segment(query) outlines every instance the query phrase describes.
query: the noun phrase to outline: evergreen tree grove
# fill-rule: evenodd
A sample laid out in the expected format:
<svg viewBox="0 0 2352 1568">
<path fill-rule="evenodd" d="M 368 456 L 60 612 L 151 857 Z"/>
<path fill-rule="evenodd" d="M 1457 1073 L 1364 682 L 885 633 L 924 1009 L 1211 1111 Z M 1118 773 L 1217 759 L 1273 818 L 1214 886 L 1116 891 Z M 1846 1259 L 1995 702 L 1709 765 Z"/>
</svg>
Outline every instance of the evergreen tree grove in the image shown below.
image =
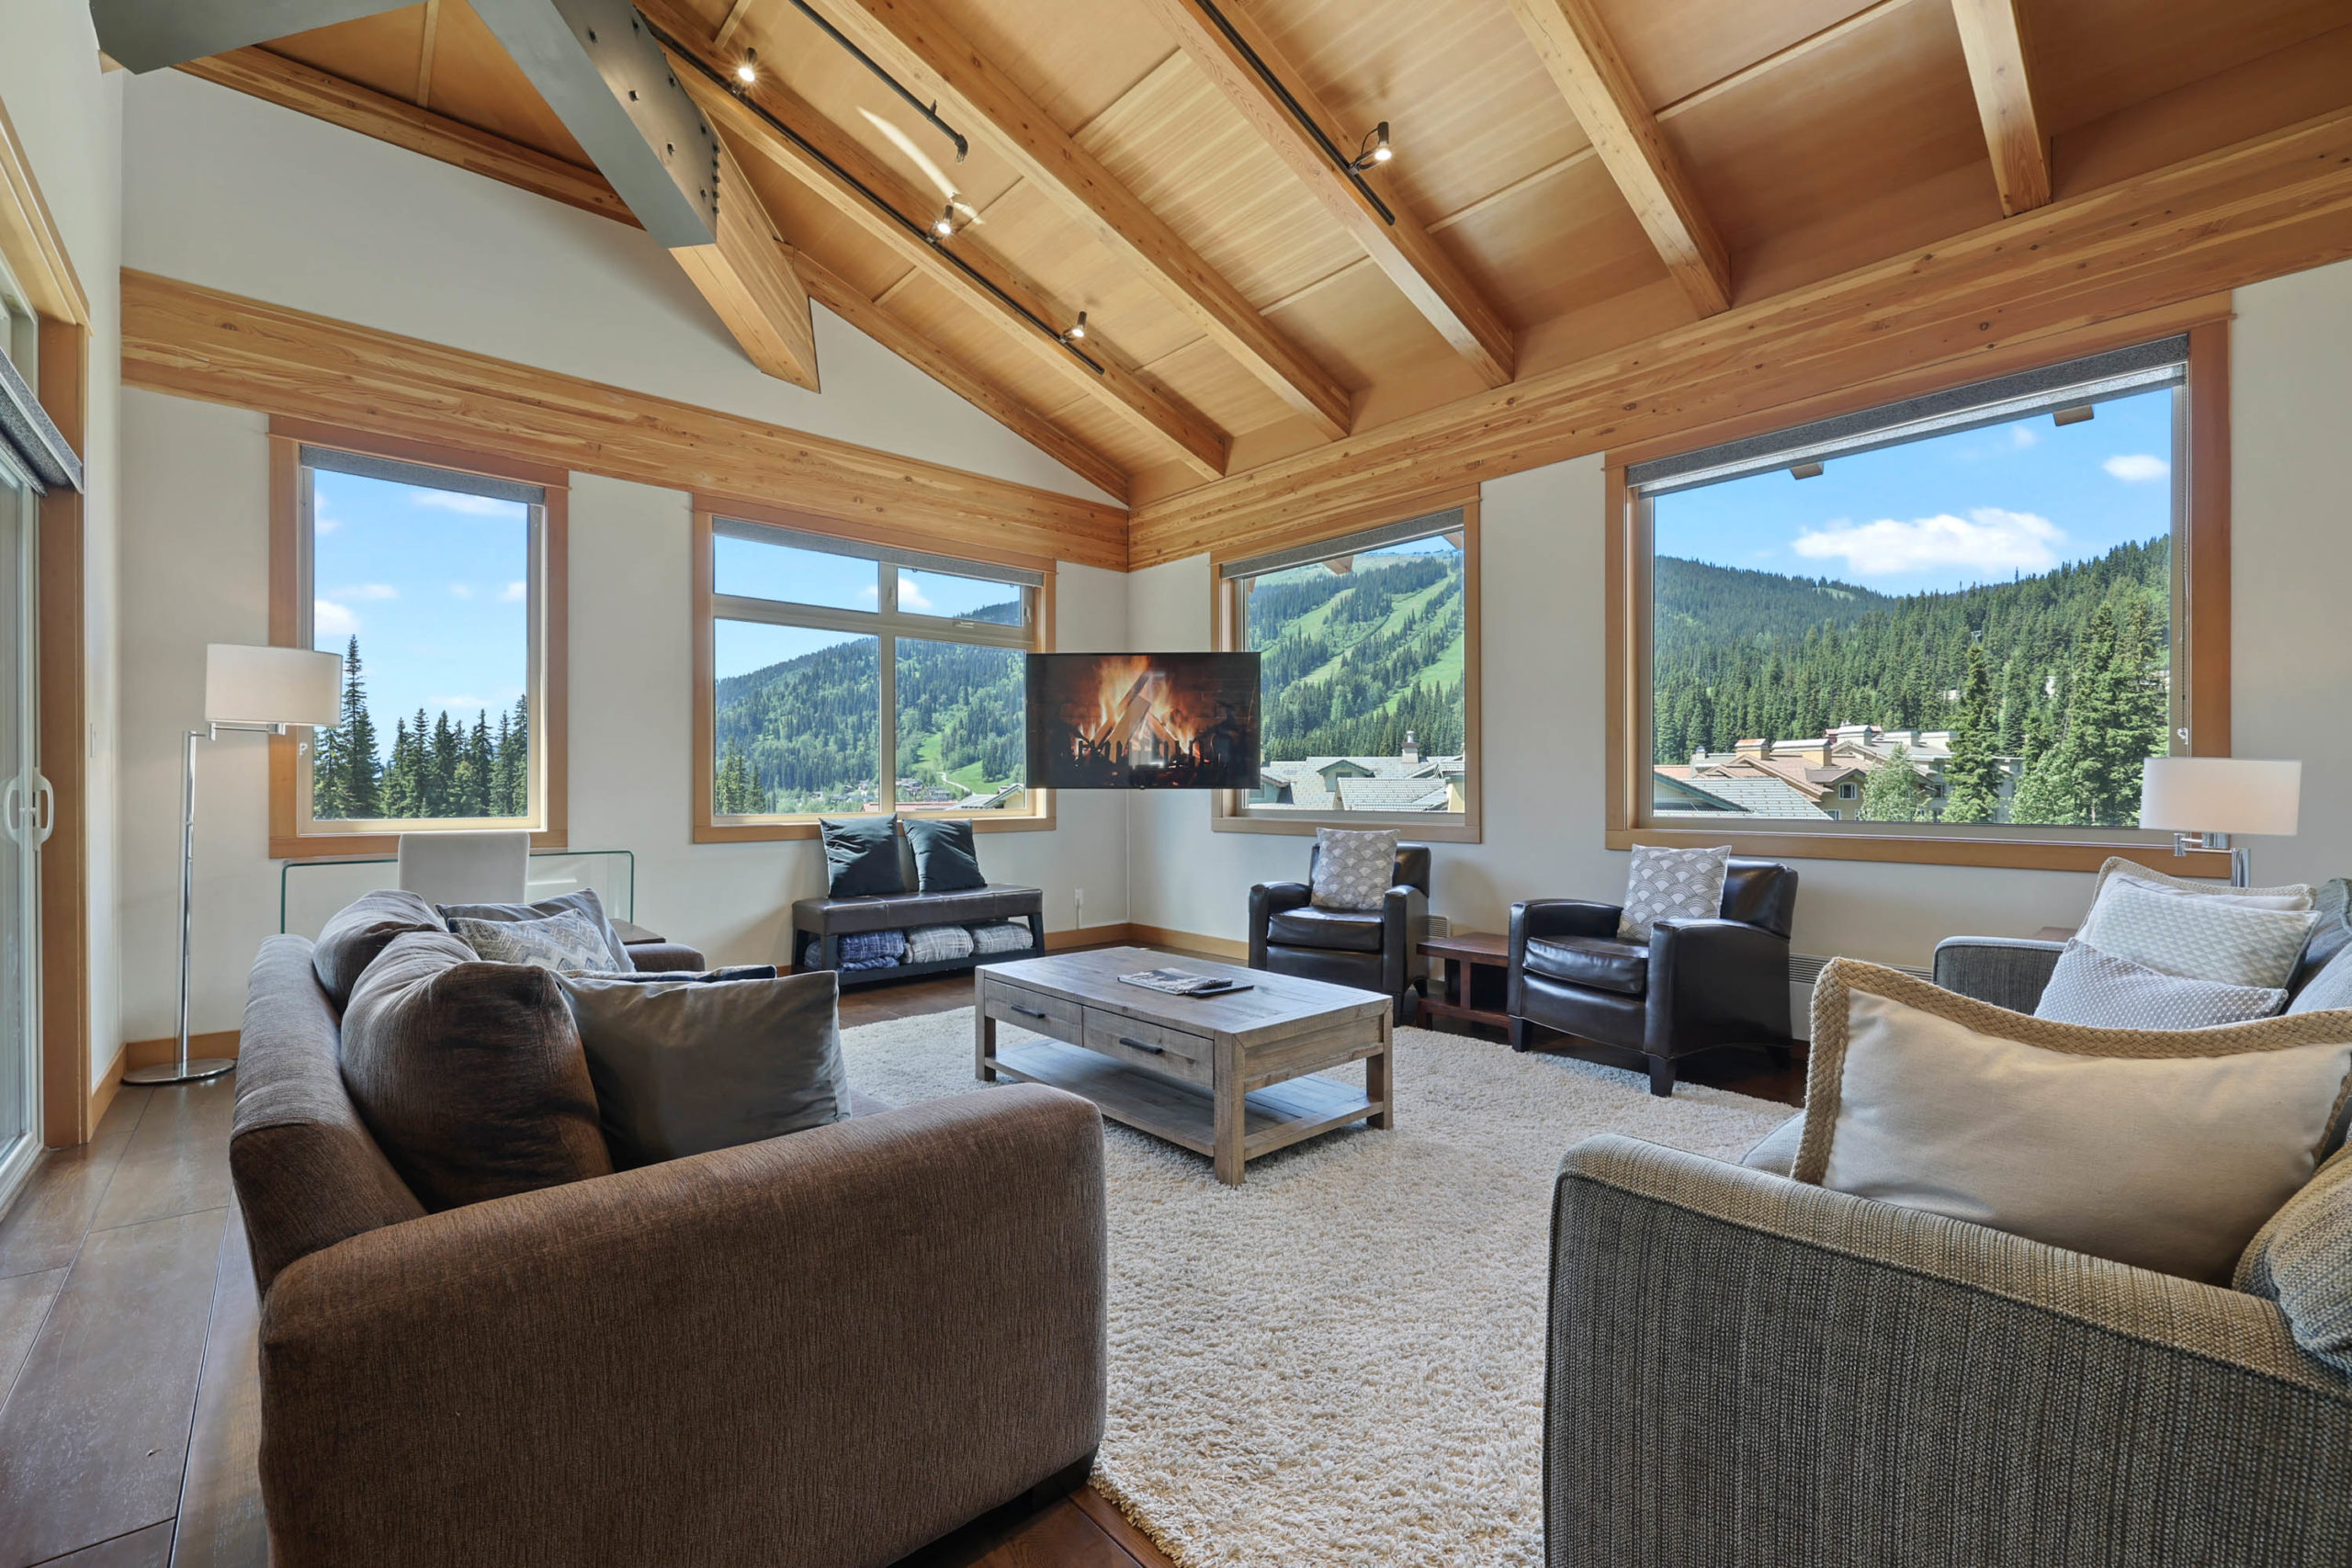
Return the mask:
<svg viewBox="0 0 2352 1568">
<path fill-rule="evenodd" d="M 1948 794 L 1940 819 L 1953 824 L 1994 821 L 1998 810 L 2001 767 L 1996 749 L 1999 739 L 1999 715 L 1993 701 L 1984 649 L 1980 644 L 1972 644 L 1967 658 L 1967 671 L 1952 728 L 1951 753 L 1945 766 Z"/>
<path fill-rule="evenodd" d="M 388 751 L 382 749 L 367 697 L 360 649 L 356 635 L 347 643 L 340 714 L 336 725 L 315 735 L 312 768 L 312 818 L 319 820 L 401 820 L 440 818 L 520 818 L 529 815 L 529 722 L 526 698 L 503 714 L 494 734 L 482 710 L 469 728 L 445 711 L 430 722 L 422 707 L 411 718 L 397 718 Z"/>
</svg>

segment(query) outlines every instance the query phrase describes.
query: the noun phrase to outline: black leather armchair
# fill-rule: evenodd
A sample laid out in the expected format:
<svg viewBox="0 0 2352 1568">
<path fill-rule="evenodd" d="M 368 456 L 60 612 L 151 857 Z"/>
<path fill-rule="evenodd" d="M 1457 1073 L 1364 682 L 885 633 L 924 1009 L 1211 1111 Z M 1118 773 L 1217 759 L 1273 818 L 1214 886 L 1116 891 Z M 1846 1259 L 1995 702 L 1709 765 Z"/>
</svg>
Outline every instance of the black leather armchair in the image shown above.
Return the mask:
<svg viewBox="0 0 2352 1568">
<path fill-rule="evenodd" d="M 1318 910 L 1310 903 L 1310 883 L 1320 848 L 1310 851 L 1309 881 L 1261 884 L 1250 889 L 1249 964 L 1251 968 L 1379 991 L 1395 998 L 1396 1021 L 1408 1023 L 1416 1016 L 1427 969 L 1417 949 L 1427 934 L 1430 852 L 1425 845 L 1398 844 L 1390 887 L 1377 911 Z"/>
<path fill-rule="evenodd" d="M 1791 1040 L 1789 1003 L 1789 939 L 1798 883 L 1796 871 L 1776 862 L 1733 859 L 1717 918 L 1660 920 L 1647 944 L 1617 940 L 1621 906 L 1566 899 L 1531 900 L 1513 905 L 1510 920 L 1508 1003 L 1513 1049 L 1527 1050 L 1535 1025 L 1646 1055 L 1653 1095 L 1671 1096 L 1677 1057 L 1725 1045 L 1762 1047 L 1784 1064 Z"/>
</svg>

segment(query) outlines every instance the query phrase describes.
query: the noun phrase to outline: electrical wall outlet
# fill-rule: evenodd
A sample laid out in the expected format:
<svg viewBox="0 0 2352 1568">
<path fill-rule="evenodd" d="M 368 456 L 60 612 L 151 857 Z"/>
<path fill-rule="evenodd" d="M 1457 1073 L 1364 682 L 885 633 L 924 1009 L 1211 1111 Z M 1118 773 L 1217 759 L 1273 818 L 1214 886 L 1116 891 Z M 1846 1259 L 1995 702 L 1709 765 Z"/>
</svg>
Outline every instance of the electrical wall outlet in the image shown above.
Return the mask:
<svg viewBox="0 0 2352 1568">
<path fill-rule="evenodd" d="M 1450 919 L 1446 917 L 1436 915 L 1427 917 L 1427 927 L 1428 936 L 1431 939 L 1440 939 L 1450 935 L 1451 928 Z"/>
</svg>

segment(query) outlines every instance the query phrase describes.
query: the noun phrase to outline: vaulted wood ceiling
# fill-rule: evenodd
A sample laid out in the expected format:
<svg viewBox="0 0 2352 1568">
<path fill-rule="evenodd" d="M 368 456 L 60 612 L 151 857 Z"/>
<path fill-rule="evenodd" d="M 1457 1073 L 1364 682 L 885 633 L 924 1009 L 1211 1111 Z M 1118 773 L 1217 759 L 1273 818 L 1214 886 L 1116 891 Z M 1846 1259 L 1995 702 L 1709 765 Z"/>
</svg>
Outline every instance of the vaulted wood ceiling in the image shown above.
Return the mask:
<svg viewBox="0 0 2352 1568">
<path fill-rule="evenodd" d="M 969 141 L 967 157 L 788 0 L 639 0 L 687 57 L 727 71 L 755 48 L 756 87 L 700 93 L 808 292 L 1101 485 L 1140 504 L 1832 276 L 2352 103 L 2352 0 L 810 0 Z M 582 152 L 464 0 L 435 0 L 190 65 L 194 72 L 601 209 L 615 209 Z M 1396 155 L 1351 183 L 1249 62 L 1255 56 L 1347 156 L 1384 120 Z M 952 194 L 968 211 L 941 247 L 921 238 Z M 1083 344 L 1059 344 L 1007 301 L 1058 329 L 1087 314 Z M 877 190 L 914 233 L 843 185 L 843 170 Z"/>
</svg>

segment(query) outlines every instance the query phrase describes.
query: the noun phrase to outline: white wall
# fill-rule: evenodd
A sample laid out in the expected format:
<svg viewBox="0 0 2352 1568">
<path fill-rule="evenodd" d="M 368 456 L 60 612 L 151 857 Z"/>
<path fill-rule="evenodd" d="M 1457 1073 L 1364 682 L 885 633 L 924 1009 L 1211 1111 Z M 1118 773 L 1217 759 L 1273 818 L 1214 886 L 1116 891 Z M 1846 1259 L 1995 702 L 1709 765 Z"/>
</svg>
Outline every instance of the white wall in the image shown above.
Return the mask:
<svg viewBox="0 0 2352 1568">
<path fill-rule="evenodd" d="M 12 0 L 0 22 L 0 94 L 89 301 L 92 311 L 85 467 L 85 684 L 90 963 L 88 975 L 94 1084 L 110 1064 L 119 1030 L 119 947 L 115 895 L 118 874 L 115 775 L 119 682 L 116 637 L 117 485 L 121 155 L 121 75 L 102 73 L 86 6 L 74 0 Z"/>
<path fill-rule="evenodd" d="M 124 111 L 124 265 L 196 284 L 975 472 L 1100 501 L 1111 499 L 820 307 L 815 310 L 821 394 L 764 376 L 745 358 L 673 260 L 642 231 L 173 71 L 133 78 Z"/>
<path fill-rule="evenodd" d="M 2352 513 L 2340 457 L 2352 434 L 2352 262 L 2241 290 L 2233 347 L 2233 699 L 2237 753 L 2305 760 L 2304 831 L 2295 840 L 2252 840 L 2257 882 L 2352 875 L 2352 829 L 2341 781 L 2352 777 L 2352 733 L 2340 719 L 2352 691 L 2352 621 L 2345 612 L 2352 571 Z M 1597 456 L 1512 476 L 1482 485 L 1485 842 L 1435 845 L 1432 908 L 1464 929 L 1501 930 L 1512 900 L 1541 896 L 1614 897 L 1623 887 L 1626 855 L 1603 849 L 1603 497 Z M 2086 874 L 1805 860 L 1793 945 L 1801 953 L 1924 965 L 1939 939 L 1959 933 L 2028 935 L 2045 924 L 2078 924 L 2091 881 Z M 1202 797 L 1138 795 L 1133 811 L 1136 921 L 1239 940 L 1251 883 L 1304 874 L 1307 840 L 1286 836 L 1214 833 Z M 1208 567 L 1205 556 L 1132 574 L 1129 619 L 1140 647 L 1176 649 L 1208 646 Z"/>
</svg>

